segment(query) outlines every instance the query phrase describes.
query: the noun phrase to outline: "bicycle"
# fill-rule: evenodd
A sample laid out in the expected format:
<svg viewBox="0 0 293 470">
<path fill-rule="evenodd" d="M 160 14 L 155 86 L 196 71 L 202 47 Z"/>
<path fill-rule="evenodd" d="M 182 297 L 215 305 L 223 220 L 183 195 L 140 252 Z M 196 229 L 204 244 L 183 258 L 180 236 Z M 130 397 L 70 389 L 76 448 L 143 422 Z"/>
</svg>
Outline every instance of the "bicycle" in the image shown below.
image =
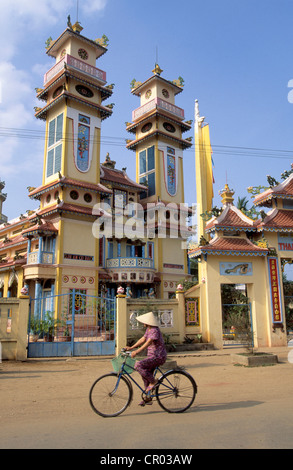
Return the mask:
<svg viewBox="0 0 293 470">
<path fill-rule="evenodd" d="M 130 404 L 133 398 L 133 390 L 132 381 L 141 391 L 143 400 L 151 398 L 156 398 L 161 408 L 170 413 L 181 413 L 190 408 L 194 401 L 197 391 L 197 386 L 195 381 L 191 375 L 181 368 L 171 369 L 164 373 L 158 366 L 155 370 L 154 377 L 158 372 L 161 374 L 156 385 L 152 391 L 147 393 L 136 381 L 130 374 L 135 371 L 134 365 L 136 360 L 130 358 L 131 353 L 122 350 L 120 355 L 111 361 L 116 367 L 116 371 L 100 376 L 93 384 L 89 393 L 89 400 L 93 411 L 103 417 L 116 417 L 125 411 Z"/>
</svg>

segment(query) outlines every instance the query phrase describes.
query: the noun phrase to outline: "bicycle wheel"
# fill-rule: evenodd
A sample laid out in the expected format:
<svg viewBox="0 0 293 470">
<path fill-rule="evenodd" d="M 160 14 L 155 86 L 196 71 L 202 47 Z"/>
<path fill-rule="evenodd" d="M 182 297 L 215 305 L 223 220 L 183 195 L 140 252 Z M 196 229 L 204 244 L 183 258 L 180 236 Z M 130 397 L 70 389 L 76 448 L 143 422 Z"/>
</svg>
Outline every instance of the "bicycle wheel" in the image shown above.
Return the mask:
<svg viewBox="0 0 293 470">
<path fill-rule="evenodd" d="M 170 413 L 180 413 L 185 411 L 193 404 L 197 391 L 197 386 L 192 376 L 184 371 L 180 370 L 171 370 L 161 377 L 156 388 L 156 397 L 160 406 L 166 411 Z"/>
<path fill-rule="evenodd" d="M 123 376 L 121 376 L 118 383 L 119 374 L 113 372 L 102 376 L 93 383 L 89 393 L 89 399 L 92 409 L 101 416 L 106 417 L 113 417 L 117 416 L 123 412 L 131 402 L 133 391 L 132 387 L 128 379 Z"/>
</svg>

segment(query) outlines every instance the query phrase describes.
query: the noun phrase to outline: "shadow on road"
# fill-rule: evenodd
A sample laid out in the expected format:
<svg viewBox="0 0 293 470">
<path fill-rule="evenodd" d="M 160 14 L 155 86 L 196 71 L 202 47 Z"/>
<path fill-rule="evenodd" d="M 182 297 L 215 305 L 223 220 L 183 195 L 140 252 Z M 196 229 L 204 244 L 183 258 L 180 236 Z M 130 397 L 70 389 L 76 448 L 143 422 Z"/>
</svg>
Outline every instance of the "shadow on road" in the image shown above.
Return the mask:
<svg viewBox="0 0 293 470">
<path fill-rule="evenodd" d="M 263 404 L 265 402 L 248 400 L 249 401 L 242 401 L 227 403 L 203 404 L 198 405 L 192 408 L 191 411 L 201 412 L 202 411 L 208 411 L 227 410 L 243 408 L 248 408 L 259 405 Z"/>
</svg>

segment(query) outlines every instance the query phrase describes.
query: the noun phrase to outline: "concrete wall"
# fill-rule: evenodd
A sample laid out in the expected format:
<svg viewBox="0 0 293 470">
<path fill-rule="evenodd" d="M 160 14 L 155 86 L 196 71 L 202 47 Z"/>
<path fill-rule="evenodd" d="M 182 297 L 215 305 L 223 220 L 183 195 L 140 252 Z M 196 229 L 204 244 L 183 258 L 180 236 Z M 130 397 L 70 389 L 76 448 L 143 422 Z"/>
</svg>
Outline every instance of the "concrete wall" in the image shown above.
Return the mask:
<svg viewBox="0 0 293 470">
<path fill-rule="evenodd" d="M 0 340 L 2 347 L 2 360 L 14 360 L 21 361 L 27 359 L 27 334 L 28 326 L 29 304 L 29 298 L 9 298 L 9 299 L 0 299 Z"/>
<path fill-rule="evenodd" d="M 117 295 L 117 342 L 116 353 L 119 354 L 122 347 L 127 346 L 127 341 L 132 339 L 137 340 L 144 334 L 144 330 L 135 319 L 137 315 L 143 314 L 147 311 L 158 311 L 161 324 L 160 327 L 161 331 L 165 337 L 165 342 L 182 344 L 186 334 L 195 336 L 202 331 L 201 326 L 186 326 L 185 297 L 184 292 L 176 292 L 176 299 L 171 300 L 159 299 L 129 299 L 122 295 Z M 192 295 L 193 298 L 199 296 L 199 290 L 196 295 Z"/>
</svg>

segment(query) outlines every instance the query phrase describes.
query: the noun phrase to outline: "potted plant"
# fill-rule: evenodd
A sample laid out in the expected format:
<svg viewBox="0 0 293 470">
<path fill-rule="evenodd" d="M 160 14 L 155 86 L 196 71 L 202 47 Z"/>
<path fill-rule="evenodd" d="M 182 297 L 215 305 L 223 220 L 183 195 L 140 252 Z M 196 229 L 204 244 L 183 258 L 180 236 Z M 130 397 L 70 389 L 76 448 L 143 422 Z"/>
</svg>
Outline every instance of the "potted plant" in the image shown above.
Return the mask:
<svg viewBox="0 0 293 470">
<path fill-rule="evenodd" d="M 38 340 L 40 332 L 41 324 L 39 318 L 33 317 L 31 317 L 29 327 L 29 341 L 31 342 L 35 342 Z"/>
<path fill-rule="evenodd" d="M 57 326 L 60 322 L 61 321 L 56 318 L 54 318 L 54 316 L 53 312 L 48 311 L 40 322 L 40 330 L 42 331 L 43 335 L 44 341 L 52 342 L 54 338 L 54 333 Z"/>
</svg>

